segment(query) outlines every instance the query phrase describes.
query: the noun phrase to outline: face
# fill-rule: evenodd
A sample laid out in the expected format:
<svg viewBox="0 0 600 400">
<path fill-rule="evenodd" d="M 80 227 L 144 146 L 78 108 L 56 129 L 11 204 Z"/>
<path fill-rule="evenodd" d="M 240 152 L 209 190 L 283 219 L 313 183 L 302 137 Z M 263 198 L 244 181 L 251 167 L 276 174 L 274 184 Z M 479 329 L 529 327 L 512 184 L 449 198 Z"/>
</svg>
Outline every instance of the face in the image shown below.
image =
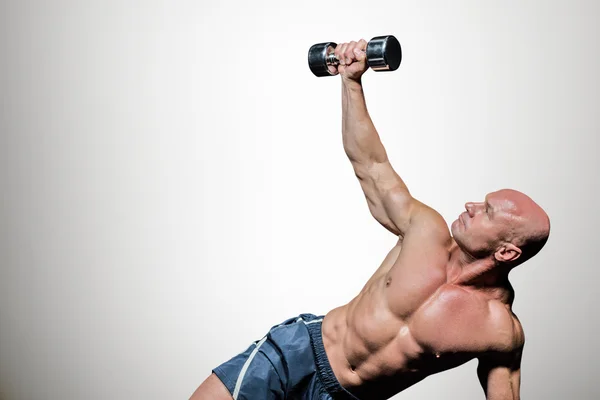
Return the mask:
<svg viewBox="0 0 600 400">
<path fill-rule="evenodd" d="M 458 245 L 470 254 L 479 257 L 488 255 L 494 252 L 500 244 L 510 236 L 518 224 L 520 210 L 517 192 L 511 191 L 499 191 L 487 195 L 482 202 L 469 202 L 465 204 L 465 210 L 451 226 L 452 233 Z"/>
</svg>

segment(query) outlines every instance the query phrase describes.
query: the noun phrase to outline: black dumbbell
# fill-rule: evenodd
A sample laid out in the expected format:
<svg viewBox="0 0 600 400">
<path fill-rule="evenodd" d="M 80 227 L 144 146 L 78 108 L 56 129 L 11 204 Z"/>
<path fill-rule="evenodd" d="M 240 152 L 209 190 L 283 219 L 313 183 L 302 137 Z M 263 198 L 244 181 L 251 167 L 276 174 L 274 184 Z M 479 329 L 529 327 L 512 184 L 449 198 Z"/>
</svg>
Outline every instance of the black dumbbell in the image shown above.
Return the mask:
<svg viewBox="0 0 600 400">
<path fill-rule="evenodd" d="M 366 51 L 367 63 L 370 68 L 376 71 L 394 71 L 399 67 L 402 57 L 401 46 L 397 39 L 392 35 L 375 37 L 368 42 Z M 332 42 L 326 42 L 313 45 L 309 50 L 308 55 L 308 60 L 309 66 L 314 75 L 319 77 L 338 75 L 329 71 L 328 66 L 339 66 L 339 60 L 335 57 L 334 52 L 337 44 Z"/>
</svg>

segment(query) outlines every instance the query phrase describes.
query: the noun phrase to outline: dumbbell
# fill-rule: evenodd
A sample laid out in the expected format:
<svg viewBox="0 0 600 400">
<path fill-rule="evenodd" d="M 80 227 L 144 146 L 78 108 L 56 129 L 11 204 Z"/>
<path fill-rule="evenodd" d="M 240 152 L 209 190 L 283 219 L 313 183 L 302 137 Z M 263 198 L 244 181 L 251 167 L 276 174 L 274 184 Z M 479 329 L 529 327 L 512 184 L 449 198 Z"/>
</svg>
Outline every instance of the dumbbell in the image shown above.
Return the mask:
<svg viewBox="0 0 600 400">
<path fill-rule="evenodd" d="M 397 39 L 391 35 L 374 37 L 367 43 L 366 56 L 367 63 L 370 68 L 376 71 L 394 71 L 399 67 L 402 57 L 401 46 Z M 318 77 L 333 76 L 338 74 L 329 71 L 328 66 L 339 66 L 339 61 L 333 53 L 338 44 L 331 42 L 325 42 L 311 46 L 308 53 L 308 62 L 310 70 Z"/>
</svg>

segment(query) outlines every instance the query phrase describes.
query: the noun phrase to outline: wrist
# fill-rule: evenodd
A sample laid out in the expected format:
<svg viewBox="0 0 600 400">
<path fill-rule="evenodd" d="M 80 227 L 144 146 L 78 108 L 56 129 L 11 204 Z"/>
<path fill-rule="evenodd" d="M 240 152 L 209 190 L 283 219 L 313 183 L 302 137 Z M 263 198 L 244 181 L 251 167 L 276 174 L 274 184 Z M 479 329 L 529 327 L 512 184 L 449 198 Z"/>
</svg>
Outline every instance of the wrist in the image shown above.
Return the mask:
<svg viewBox="0 0 600 400">
<path fill-rule="evenodd" d="M 355 79 L 348 78 L 342 76 L 342 83 L 345 88 L 352 90 L 362 90 L 362 83 L 361 78 Z"/>
</svg>

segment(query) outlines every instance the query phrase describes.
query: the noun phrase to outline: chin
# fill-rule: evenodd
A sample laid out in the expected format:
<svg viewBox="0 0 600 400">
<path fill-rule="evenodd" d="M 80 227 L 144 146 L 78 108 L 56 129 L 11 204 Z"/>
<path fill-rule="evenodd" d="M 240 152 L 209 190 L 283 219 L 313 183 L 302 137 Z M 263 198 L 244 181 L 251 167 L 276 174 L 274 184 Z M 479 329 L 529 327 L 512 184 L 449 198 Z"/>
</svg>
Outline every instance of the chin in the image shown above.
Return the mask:
<svg viewBox="0 0 600 400">
<path fill-rule="evenodd" d="M 461 223 L 457 218 L 451 225 L 450 229 L 452 236 L 456 236 L 456 232 L 458 232 L 459 228 L 461 224 Z"/>
</svg>

